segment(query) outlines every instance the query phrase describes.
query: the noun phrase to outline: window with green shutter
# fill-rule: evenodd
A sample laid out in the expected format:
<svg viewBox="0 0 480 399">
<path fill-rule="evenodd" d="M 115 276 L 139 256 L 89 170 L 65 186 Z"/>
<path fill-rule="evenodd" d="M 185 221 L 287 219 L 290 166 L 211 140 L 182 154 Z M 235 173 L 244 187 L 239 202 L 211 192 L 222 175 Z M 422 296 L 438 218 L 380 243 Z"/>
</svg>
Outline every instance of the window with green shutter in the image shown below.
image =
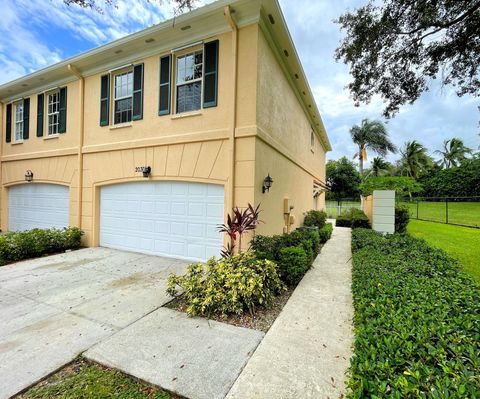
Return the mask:
<svg viewBox="0 0 480 399">
<path fill-rule="evenodd" d="M 160 58 L 160 74 L 159 97 L 159 116 L 170 114 L 171 110 L 171 62 L 172 56 L 168 55 Z"/>
<path fill-rule="evenodd" d="M 203 93 L 204 97 L 203 102 L 203 107 L 206 108 L 213 107 L 217 106 L 218 80 L 218 64 L 219 46 L 219 42 L 220 41 L 216 40 L 205 44 L 204 49 L 205 58 L 204 63 L 204 89 Z"/>
<path fill-rule="evenodd" d="M 110 75 L 108 74 L 101 77 L 100 112 L 100 126 L 109 126 L 109 113 L 110 101 L 109 103 L 110 97 Z"/>
<path fill-rule="evenodd" d="M 43 136 L 44 116 L 44 94 L 42 93 L 37 96 L 37 118 L 36 135 L 37 137 L 41 137 Z"/>
<path fill-rule="evenodd" d="M 66 132 L 67 120 L 67 87 L 64 87 L 59 90 L 59 122 L 58 133 L 64 133 Z"/>
</svg>

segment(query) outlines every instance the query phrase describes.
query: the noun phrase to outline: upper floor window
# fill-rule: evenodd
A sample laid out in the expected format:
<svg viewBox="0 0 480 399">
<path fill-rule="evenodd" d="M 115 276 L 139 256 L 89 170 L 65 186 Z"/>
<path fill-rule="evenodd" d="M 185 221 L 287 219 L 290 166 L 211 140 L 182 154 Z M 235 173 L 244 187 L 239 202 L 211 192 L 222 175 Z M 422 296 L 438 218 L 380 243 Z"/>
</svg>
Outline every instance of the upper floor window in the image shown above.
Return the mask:
<svg viewBox="0 0 480 399">
<path fill-rule="evenodd" d="M 176 112 L 179 113 L 199 110 L 202 106 L 203 76 L 203 50 L 193 52 L 177 58 L 176 79 Z"/>
<path fill-rule="evenodd" d="M 60 100 L 59 91 L 55 91 L 55 92 L 48 94 L 47 101 L 47 135 L 54 135 L 59 133 L 59 124 L 60 104 Z"/>
<path fill-rule="evenodd" d="M 15 119 L 14 118 L 15 122 L 14 124 L 15 128 L 15 141 L 18 142 L 23 140 L 24 130 L 24 102 L 22 101 L 16 104 L 15 105 L 15 113 L 14 111 Z"/>
<path fill-rule="evenodd" d="M 133 100 L 133 71 L 129 71 L 127 72 L 118 74 L 114 76 L 114 124 L 118 124 L 130 122 L 132 121 Z"/>
</svg>

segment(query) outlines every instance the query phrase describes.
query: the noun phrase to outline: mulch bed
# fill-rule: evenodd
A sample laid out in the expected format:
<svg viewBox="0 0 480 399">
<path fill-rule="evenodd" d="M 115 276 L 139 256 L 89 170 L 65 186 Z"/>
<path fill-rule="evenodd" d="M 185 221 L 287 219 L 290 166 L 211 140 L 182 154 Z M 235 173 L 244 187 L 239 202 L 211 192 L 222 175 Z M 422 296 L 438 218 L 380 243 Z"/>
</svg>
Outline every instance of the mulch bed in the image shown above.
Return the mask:
<svg viewBox="0 0 480 399">
<path fill-rule="evenodd" d="M 273 324 L 275 320 L 278 316 L 292 294 L 295 288 L 288 288 L 279 295 L 275 297 L 272 303 L 268 308 L 262 307 L 257 308 L 252 316 L 249 312 L 239 315 L 233 314 L 226 317 L 219 315 L 212 315 L 210 319 L 240 327 L 248 328 L 261 331 L 266 333 Z M 164 306 L 171 309 L 182 312 L 186 312 L 187 304 L 183 294 L 169 302 Z"/>
</svg>

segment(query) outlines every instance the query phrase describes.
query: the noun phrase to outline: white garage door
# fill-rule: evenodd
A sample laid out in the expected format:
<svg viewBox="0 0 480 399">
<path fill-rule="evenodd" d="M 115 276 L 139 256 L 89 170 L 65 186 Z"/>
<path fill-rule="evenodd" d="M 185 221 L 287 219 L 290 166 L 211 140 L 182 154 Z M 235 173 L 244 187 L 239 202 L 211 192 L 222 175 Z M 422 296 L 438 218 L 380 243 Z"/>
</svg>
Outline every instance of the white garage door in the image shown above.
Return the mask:
<svg viewBox="0 0 480 399">
<path fill-rule="evenodd" d="M 224 190 L 222 185 L 181 182 L 137 182 L 106 186 L 101 189 L 100 210 L 100 245 L 108 247 L 164 256 L 203 261 L 213 256 L 219 256 L 223 243 L 223 237 L 217 230 L 217 225 L 223 223 L 224 201 Z"/>
<path fill-rule="evenodd" d="M 69 226 L 69 188 L 65 186 L 51 184 L 29 183 L 10 187 L 8 190 L 8 215 L 9 213 L 8 225 L 10 231 L 21 231 L 36 228 L 63 228 Z"/>
</svg>

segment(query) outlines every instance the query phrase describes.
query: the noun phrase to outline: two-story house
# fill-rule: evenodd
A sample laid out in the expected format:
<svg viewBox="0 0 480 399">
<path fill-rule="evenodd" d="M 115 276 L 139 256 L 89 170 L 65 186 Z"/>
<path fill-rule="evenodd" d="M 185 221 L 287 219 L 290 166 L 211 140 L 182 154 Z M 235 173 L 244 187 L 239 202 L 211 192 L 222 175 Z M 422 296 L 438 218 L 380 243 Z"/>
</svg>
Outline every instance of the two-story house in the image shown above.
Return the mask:
<svg viewBox="0 0 480 399">
<path fill-rule="evenodd" d="M 84 243 L 88 246 L 102 246 L 202 261 L 219 253 L 224 239 L 216 230 L 233 206 L 244 207 L 249 203 L 262 205 L 260 234 L 278 234 L 301 225 L 304 211 L 324 208 L 325 156 L 330 146 L 323 124 L 278 3 L 274 0 L 221 0 L 0 86 L 1 152 L 1 227 L 3 231 L 47 227 L 79 226 L 85 233 Z"/>
</svg>

